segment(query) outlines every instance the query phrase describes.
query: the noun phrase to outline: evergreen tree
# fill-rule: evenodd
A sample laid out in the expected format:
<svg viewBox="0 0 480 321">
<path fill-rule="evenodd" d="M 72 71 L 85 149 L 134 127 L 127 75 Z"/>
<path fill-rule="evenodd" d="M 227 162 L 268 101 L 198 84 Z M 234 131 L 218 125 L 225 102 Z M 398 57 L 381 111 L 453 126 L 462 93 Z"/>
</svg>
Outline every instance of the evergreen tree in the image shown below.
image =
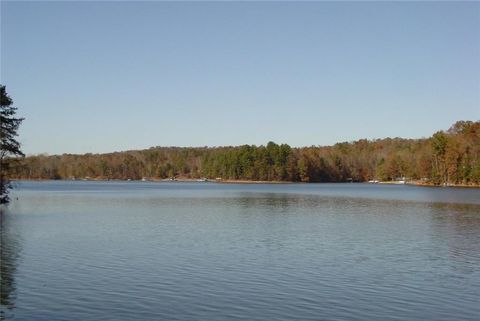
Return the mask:
<svg viewBox="0 0 480 321">
<path fill-rule="evenodd" d="M 6 92 L 5 86 L 0 85 L 0 204 L 5 204 L 9 202 L 8 192 L 11 187 L 9 179 L 9 174 L 10 174 L 14 163 L 18 156 L 24 156 L 20 149 L 20 144 L 16 139 L 18 129 L 24 118 L 16 118 L 15 116 L 17 108 L 12 106 L 13 101 Z"/>
</svg>

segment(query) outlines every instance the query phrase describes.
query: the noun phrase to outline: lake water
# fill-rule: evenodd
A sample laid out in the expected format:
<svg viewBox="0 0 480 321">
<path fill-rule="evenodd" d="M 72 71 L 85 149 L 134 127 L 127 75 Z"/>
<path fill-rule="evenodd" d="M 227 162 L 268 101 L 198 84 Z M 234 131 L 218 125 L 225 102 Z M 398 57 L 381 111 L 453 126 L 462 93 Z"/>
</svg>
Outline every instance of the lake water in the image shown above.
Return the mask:
<svg viewBox="0 0 480 321">
<path fill-rule="evenodd" d="M 16 320 L 366 320 L 480 320 L 480 189 L 436 188 L 358 184 L 307 184 L 257 185 L 201 183 L 111 182 L 54 181 L 50 182 L 18 182 L 13 202 L 1 217 L 1 318 Z"/>
</svg>

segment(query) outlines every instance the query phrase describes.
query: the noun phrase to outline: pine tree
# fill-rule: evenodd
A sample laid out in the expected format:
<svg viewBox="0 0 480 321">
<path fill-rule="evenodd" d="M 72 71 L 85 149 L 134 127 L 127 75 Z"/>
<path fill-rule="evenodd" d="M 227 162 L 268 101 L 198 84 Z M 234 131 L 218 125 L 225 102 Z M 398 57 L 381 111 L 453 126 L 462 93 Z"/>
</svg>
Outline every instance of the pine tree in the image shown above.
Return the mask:
<svg viewBox="0 0 480 321">
<path fill-rule="evenodd" d="M 24 118 L 16 118 L 15 116 L 17 108 L 12 106 L 13 101 L 6 92 L 5 86 L 0 85 L 0 204 L 5 204 L 9 202 L 9 198 L 8 194 L 11 187 L 9 176 L 13 167 L 13 164 L 18 157 L 24 157 L 24 155 L 20 149 L 20 144 L 16 139 L 18 129 Z"/>
</svg>

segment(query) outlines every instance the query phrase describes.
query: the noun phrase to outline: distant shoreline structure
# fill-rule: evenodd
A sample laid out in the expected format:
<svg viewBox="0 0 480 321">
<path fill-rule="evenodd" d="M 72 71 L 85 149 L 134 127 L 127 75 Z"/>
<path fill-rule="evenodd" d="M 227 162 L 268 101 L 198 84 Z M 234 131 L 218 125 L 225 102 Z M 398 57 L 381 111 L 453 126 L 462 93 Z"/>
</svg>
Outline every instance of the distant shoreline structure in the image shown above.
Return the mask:
<svg viewBox="0 0 480 321">
<path fill-rule="evenodd" d="M 397 181 L 378 181 L 377 183 L 365 182 L 309 182 L 287 181 L 269 181 L 239 180 L 225 179 L 227 180 L 217 179 L 210 179 L 202 180 L 190 178 L 184 178 L 180 177 L 173 179 L 168 179 L 152 178 L 135 180 L 129 179 L 108 179 L 104 178 L 70 179 L 34 179 L 12 178 L 12 181 L 36 181 L 40 182 L 45 181 L 77 181 L 100 182 L 141 182 L 164 183 L 207 183 L 226 184 L 224 185 L 233 184 L 267 185 L 269 184 L 273 185 L 298 184 L 355 184 L 374 185 L 372 184 L 381 185 L 404 185 L 422 187 L 432 187 L 443 188 L 447 187 L 466 188 L 480 188 L 480 184 L 473 184 L 469 185 L 463 184 L 457 184 L 437 185 L 416 180 L 408 181 L 401 183 Z"/>
</svg>

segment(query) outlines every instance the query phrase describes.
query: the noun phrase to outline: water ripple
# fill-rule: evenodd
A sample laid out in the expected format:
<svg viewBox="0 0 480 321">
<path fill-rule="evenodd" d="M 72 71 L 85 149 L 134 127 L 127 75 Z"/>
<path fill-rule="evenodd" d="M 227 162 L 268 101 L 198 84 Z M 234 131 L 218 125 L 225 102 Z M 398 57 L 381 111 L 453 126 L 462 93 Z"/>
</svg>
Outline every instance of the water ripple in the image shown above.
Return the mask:
<svg viewBox="0 0 480 321">
<path fill-rule="evenodd" d="M 471 190 L 454 195 L 451 189 L 385 188 L 354 185 L 225 186 L 194 184 L 151 184 L 54 182 L 50 183 L 22 183 L 16 193 L 20 196 L 7 215 L 3 215 L 1 241 L 2 300 L 1 304 L 2 318 L 17 320 L 291 320 L 477 320 L 480 310 L 480 209 Z M 436 202 L 443 197 L 449 202 Z"/>
</svg>

